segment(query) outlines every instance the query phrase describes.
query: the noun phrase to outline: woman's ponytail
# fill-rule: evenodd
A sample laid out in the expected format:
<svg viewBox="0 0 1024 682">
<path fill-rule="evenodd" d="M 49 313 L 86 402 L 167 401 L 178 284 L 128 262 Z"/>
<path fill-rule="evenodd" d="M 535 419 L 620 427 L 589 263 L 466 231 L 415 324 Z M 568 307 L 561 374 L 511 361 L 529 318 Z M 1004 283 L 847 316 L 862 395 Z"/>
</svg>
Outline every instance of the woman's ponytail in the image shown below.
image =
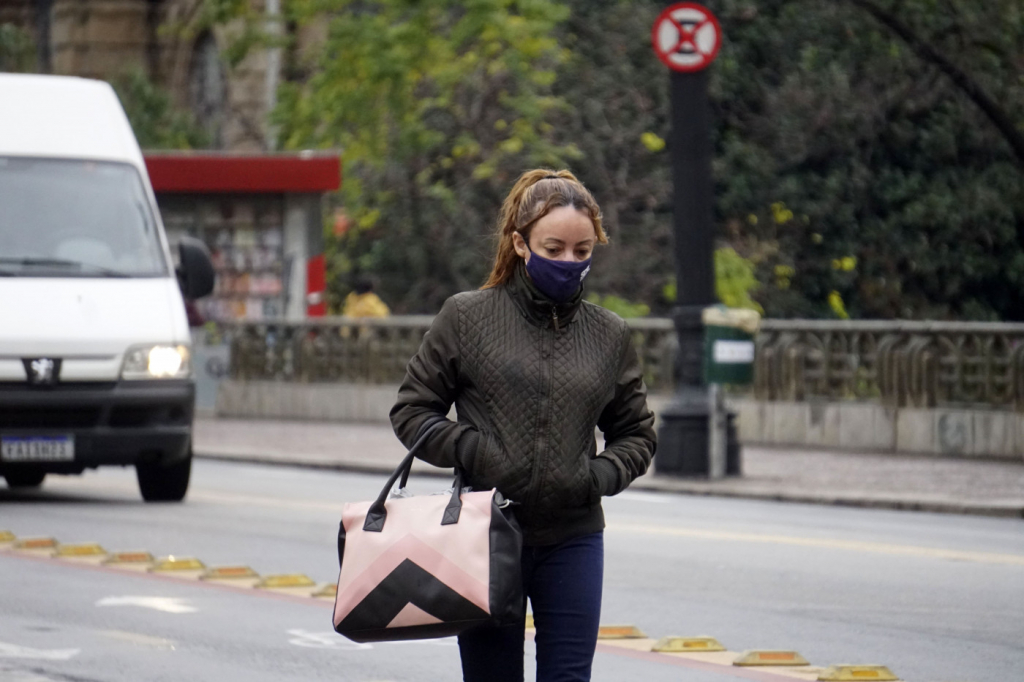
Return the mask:
<svg viewBox="0 0 1024 682">
<path fill-rule="evenodd" d="M 528 241 L 532 225 L 554 208 L 568 206 L 587 213 L 594 225 L 598 243 L 607 243 L 607 237 L 602 226 L 600 208 L 590 193 L 571 172 L 564 170 L 535 169 L 523 173 L 516 182 L 503 203 L 496 230 L 497 246 L 495 259 L 490 276 L 482 288 L 490 288 L 501 285 L 510 279 L 520 258 L 514 247 L 514 235 L 517 231 Z"/>
</svg>

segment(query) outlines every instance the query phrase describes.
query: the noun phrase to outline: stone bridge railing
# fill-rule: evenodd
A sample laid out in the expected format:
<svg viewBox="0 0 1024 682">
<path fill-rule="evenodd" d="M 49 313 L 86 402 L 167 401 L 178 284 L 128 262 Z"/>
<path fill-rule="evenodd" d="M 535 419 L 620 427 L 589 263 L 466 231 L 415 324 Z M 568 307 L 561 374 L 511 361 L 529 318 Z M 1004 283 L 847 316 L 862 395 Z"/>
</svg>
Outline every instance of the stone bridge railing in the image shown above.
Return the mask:
<svg viewBox="0 0 1024 682">
<path fill-rule="evenodd" d="M 928 322 L 765 320 L 757 340 L 754 387 L 734 389 L 764 401 L 804 401 L 811 400 L 880 402 L 891 407 L 959 407 L 1024 411 L 1024 324 Z M 241 381 L 336 382 L 371 384 L 396 384 L 402 380 L 406 363 L 415 352 L 432 319 L 428 316 L 398 316 L 390 318 L 367 320 L 325 318 L 297 323 L 275 322 L 238 323 L 221 329 L 231 345 L 230 378 Z M 657 318 L 629 320 L 651 392 L 669 392 L 673 385 L 673 364 L 676 342 L 671 320 Z"/>
<path fill-rule="evenodd" d="M 229 377 L 238 380 L 274 380 L 300 382 L 342 382 L 376 384 L 396 384 L 401 382 L 408 361 L 416 351 L 433 318 L 429 316 L 395 316 L 381 319 L 324 318 L 296 323 L 277 322 L 241 323 L 221 326 L 219 332 L 229 340 L 231 348 Z M 631 321 L 637 347 L 643 362 L 649 387 L 653 391 L 671 390 L 675 337 L 671 320 L 651 318 Z"/>
<path fill-rule="evenodd" d="M 802 401 L 810 399 L 879 401 L 890 407 L 923 407 L 1011 408 L 1024 411 L 1024 324 L 885 321 L 834 321 L 770 320 L 765 322 L 757 343 L 754 396 L 765 401 Z"/>
</svg>

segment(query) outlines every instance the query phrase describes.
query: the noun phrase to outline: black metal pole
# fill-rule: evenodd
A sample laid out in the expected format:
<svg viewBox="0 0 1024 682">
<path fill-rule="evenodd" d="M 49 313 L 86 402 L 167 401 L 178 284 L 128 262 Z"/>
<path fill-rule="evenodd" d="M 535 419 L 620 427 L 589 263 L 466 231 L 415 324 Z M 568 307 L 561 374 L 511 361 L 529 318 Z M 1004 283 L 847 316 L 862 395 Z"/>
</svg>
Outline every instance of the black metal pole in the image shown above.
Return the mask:
<svg viewBox="0 0 1024 682">
<path fill-rule="evenodd" d="M 53 0 L 37 0 L 35 17 L 37 48 L 37 68 L 39 73 L 48 74 L 52 72 L 52 19 L 52 8 Z"/>
<path fill-rule="evenodd" d="M 679 347 L 676 371 L 676 393 L 671 403 L 661 414 L 658 455 L 654 460 L 657 473 L 677 475 L 707 475 L 709 471 L 708 430 L 709 407 L 708 390 L 703 377 L 703 330 L 701 315 L 704 308 L 715 303 L 713 251 L 714 246 L 711 117 L 708 95 L 708 71 L 704 69 L 693 73 L 672 72 L 671 79 L 672 124 L 671 146 L 674 187 L 674 226 L 677 290 L 677 305 L 673 313 Z"/>
</svg>

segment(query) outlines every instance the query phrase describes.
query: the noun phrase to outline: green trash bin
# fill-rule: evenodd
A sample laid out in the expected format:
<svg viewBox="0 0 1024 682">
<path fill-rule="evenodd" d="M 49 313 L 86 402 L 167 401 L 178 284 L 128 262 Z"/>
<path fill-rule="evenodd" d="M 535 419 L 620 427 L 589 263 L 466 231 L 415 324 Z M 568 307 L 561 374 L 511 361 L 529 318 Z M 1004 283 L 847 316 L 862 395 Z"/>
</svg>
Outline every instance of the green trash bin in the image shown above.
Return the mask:
<svg viewBox="0 0 1024 682">
<path fill-rule="evenodd" d="M 754 340 L 760 324 L 760 314 L 756 311 L 744 309 L 733 309 L 719 305 L 703 309 L 702 318 L 704 326 L 704 369 L 705 379 L 708 384 L 730 384 L 739 385 L 752 383 L 755 352 Z"/>
</svg>

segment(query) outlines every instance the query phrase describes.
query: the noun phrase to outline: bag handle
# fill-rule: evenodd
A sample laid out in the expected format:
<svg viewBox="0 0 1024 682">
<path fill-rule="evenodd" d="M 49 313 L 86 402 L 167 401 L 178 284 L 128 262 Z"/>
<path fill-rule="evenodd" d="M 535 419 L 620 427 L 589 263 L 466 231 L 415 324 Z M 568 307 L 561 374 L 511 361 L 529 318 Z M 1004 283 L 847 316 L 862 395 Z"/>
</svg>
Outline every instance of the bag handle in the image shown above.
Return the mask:
<svg viewBox="0 0 1024 682">
<path fill-rule="evenodd" d="M 382 532 L 387 514 L 385 504 L 388 494 L 401 477 L 401 487 L 404 488 L 407 483 L 414 457 L 430 435 L 439 427 L 448 420 L 442 417 L 438 417 L 423 426 L 420 434 L 406 455 L 389 478 L 377 499 L 371 505 L 366 515 L 363 530 L 369 532 Z M 463 475 L 462 469 L 456 466 L 454 487 L 451 499 L 445 509 L 441 525 L 448 525 L 458 523 L 462 504 L 460 496 L 462 487 Z"/>
</svg>

